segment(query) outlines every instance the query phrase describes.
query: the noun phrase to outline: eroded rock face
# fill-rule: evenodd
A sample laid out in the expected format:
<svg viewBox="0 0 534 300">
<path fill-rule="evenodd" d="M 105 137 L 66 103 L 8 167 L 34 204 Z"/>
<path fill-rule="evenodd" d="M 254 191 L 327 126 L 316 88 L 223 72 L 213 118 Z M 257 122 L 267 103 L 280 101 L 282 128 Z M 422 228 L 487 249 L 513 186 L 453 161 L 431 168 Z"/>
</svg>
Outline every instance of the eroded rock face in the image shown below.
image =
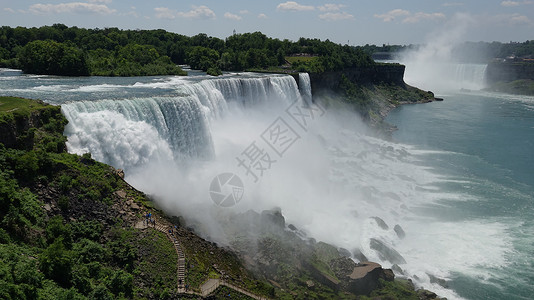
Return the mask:
<svg viewBox="0 0 534 300">
<path fill-rule="evenodd" d="M 362 253 L 360 249 L 357 248 L 353 250 L 353 255 L 358 261 L 363 262 L 368 261 L 368 258 Z"/>
<path fill-rule="evenodd" d="M 405 264 L 406 260 L 394 249 L 388 246 L 379 240 L 372 238 L 371 237 L 370 244 L 371 249 L 375 250 L 380 258 L 381 260 L 385 260 L 390 262 L 394 264 Z"/>
<path fill-rule="evenodd" d="M 271 210 L 265 210 L 261 212 L 261 219 L 263 223 L 269 223 L 280 229 L 284 229 L 285 227 L 285 219 L 281 213 L 282 212 L 278 209 L 275 209 Z"/>
<path fill-rule="evenodd" d="M 376 222 L 379 227 L 385 230 L 388 230 L 389 228 L 389 227 L 384 220 L 378 217 L 372 217 Z"/>
<path fill-rule="evenodd" d="M 406 235 L 405 231 L 403 229 L 400 225 L 396 224 L 398 225 L 395 225 L 394 230 L 399 238 L 402 239 L 404 239 Z"/>
<path fill-rule="evenodd" d="M 371 262 L 365 262 L 359 264 L 355 266 L 351 274 L 347 278 L 346 286 L 346 290 L 352 293 L 359 295 L 368 295 L 375 289 L 376 289 L 379 283 L 379 278 L 388 281 L 394 281 L 394 275 L 392 271 L 388 269 L 383 269 L 380 264 Z"/>
</svg>

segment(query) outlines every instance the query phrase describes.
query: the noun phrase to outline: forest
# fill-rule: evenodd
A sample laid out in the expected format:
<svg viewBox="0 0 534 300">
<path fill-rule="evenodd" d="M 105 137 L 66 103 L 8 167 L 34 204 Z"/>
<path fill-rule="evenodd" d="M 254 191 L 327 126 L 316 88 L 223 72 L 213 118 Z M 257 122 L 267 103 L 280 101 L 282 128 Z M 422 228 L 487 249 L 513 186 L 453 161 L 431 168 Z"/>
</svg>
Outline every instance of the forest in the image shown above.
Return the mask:
<svg viewBox="0 0 534 300">
<path fill-rule="evenodd" d="M 528 40 L 524 42 L 511 42 L 507 43 L 497 42 L 464 42 L 452 46 L 450 50 L 450 56 L 460 62 L 469 63 L 488 63 L 493 60 L 498 58 L 502 59 L 513 56 L 520 58 L 534 58 L 534 40 Z M 388 45 L 384 44 L 381 46 L 367 44 L 361 47 L 367 54 L 371 55 L 378 52 L 389 53 L 401 53 L 405 51 L 417 50 L 424 45 Z"/>
<path fill-rule="evenodd" d="M 0 28 L 0 67 L 22 69 L 25 73 L 76 76 L 137 76 L 160 75 L 186 75 L 178 65 L 188 64 L 191 68 L 206 71 L 212 75 L 217 75 L 224 71 L 269 70 L 284 71 L 283 67 L 297 71 L 320 72 L 343 69 L 349 67 L 363 67 L 375 65 L 373 61 L 360 47 L 354 47 L 317 39 L 301 38 L 297 41 L 283 40 L 268 37 L 260 32 L 237 34 L 222 39 L 201 33 L 191 37 L 162 30 L 123 30 L 116 28 L 86 29 L 58 24 L 38 28 L 12 27 L 4 26 Z M 296 59 L 288 66 L 287 57 L 304 57 L 308 59 Z"/>
</svg>

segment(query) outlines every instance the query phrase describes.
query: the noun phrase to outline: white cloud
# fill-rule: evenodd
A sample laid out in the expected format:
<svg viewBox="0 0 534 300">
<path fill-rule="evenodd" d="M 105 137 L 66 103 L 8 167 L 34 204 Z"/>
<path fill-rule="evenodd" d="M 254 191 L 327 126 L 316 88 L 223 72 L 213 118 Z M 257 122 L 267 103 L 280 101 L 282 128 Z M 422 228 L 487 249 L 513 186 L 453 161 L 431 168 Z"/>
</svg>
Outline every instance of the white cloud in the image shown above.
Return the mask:
<svg viewBox="0 0 534 300">
<path fill-rule="evenodd" d="M 9 8 L 4 8 L 3 10 L 8 12 L 11 13 L 15 13 L 15 11 L 13 9 Z"/>
<path fill-rule="evenodd" d="M 266 14 L 260 13 L 258 16 L 259 19 L 267 19 L 268 17 Z"/>
<path fill-rule="evenodd" d="M 443 3 L 442 6 L 447 7 L 463 6 L 465 4 L 461 2 L 451 2 L 449 3 Z"/>
<path fill-rule="evenodd" d="M 240 9 L 239 14 L 243 15 L 251 13 L 247 10 L 241 10 Z"/>
<path fill-rule="evenodd" d="M 321 11 L 325 12 L 334 11 L 338 11 L 347 6 L 343 4 L 336 4 L 328 3 L 321 6 L 320 6 L 317 8 Z"/>
<path fill-rule="evenodd" d="M 89 0 L 89 2 L 94 3 L 104 3 L 108 4 L 112 3 L 112 0 Z"/>
<path fill-rule="evenodd" d="M 287 1 L 289 2 L 281 3 L 277 6 L 277 8 L 278 10 L 283 11 L 310 11 L 315 10 L 315 7 L 313 6 L 302 5 L 294 1 Z"/>
<path fill-rule="evenodd" d="M 396 19 L 402 19 L 402 23 L 417 23 L 426 20 L 440 20 L 446 18 L 445 14 L 439 12 L 437 13 L 426 13 L 422 12 L 412 13 L 409 11 L 401 9 L 396 9 L 388 12 L 384 14 L 375 14 L 374 17 L 381 19 L 385 22 L 390 22 Z"/>
<path fill-rule="evenodd" d="M 531 20 L 526 16 L 518 14 L 515 14 L 511 16 L 510 21 L 511 24 L 524 24 L 531 25 L 533 24 L 532 20 Z"/>
<path fill-rule="evenodd" d="M 233 14 L 228 12 L 227 11 L 224 15 L 225 18 L 228 19 L 235 20 L 237 21 L 242 20 L 242 17 L 238 15 Z"/>
<path fill-rule="evenodd" d="M 377 18 L 381 19 L 385 22 L 389 22 L 392 21 L 398 17 L 409 16 L 410 14 L 410 12 L 406 10 L 400 9 L 395 9 L 383 14 L 375 14 L 374 17 Z"/>
<path fill-rule="evenodd" d="M 161 19 L 175 19 L 176 15 L 176 11 L 170 9 L 165 7 L 157 7 L 153 9 L 156 13 L 156 18 Z"/>
<path fill-rule="evenodd" d="M 501 4 L 501 6 L 508 7 L 513 7 L 523 5 L 533 4 L 534 2 L 532 1 L 520 1 L 522 2 L 516 1 L 502 1 Z"/>
<path fill-rule="evenodd" d="M 444 14 L 442 13 L 428 13 L 418 12 L 405 18 L 402 22 L 403 23 L 417 23 L 424 20 L 433 20 L 444 19 L 446 18 Z"/>
<path fill-rule="evenodd" d="M 350 20 L 354 20 L 354 16 L 345 12 L 337 13 L 328 12 L 328 13 L 323 14 L 319 15 L 320 20 L 331 21 Z"/>
<path fill-rule="evenodd" d="M 30 6 L 29 10 L 33 13 L 38 14 L 63 13 L 76 13 L 83 14 L 87 13 L 96 14 L 111 14 L 116 12 L 116 10 L 110 8 L 103 4 L 86 3 L 78 2 L 73 2 L 69 3 L 49 4 L 42 4 L 38 3 Z"/>
<path fill-rule="evenodd" d="M 214 12 L 209 8 L 208 7 L 203 5 L 199 6 L 195 6 L 193 5 L 192 7 L 193 9 L 187 12 L 178 12 L 177 15 L 182 17 L 194 19 L 214 19 L 216 16 Z"/>
</svg>

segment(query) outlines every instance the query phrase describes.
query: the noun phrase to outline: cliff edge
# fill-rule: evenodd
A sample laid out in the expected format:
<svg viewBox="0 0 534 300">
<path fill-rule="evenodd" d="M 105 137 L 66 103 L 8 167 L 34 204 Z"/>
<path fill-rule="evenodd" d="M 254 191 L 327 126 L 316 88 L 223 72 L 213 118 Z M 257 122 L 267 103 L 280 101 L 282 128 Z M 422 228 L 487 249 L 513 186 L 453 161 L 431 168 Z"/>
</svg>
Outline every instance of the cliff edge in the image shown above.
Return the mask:
<svg viewBox="0 0 534 300">
<path fill-rule="evenodd" d="M 390 125 L 385 123 L 384 119 L 391 109 L 403 104 L 424 103 L 442 99 L 436 99 L 431 91 L 424 91 L 404 83 L 404 76 L 405 66 L 400 64 L 377 64 L 371 67 L 357 68 L 348 68 L 338 71 L 315 73 L 310 73 L 312 91 L 315 99 L 319 99 L 327 106 L 335 106 L 337 101 L 348 105 L 373 127 L 384 133 L 396 129 Z"/>
</svg>

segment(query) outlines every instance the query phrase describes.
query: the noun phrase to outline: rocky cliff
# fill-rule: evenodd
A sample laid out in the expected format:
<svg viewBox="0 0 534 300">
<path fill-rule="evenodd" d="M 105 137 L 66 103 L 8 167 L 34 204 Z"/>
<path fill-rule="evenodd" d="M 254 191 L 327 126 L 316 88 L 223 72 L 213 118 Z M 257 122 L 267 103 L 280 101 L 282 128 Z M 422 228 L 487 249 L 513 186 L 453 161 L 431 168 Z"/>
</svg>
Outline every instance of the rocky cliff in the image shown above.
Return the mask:
<svg viewBox="0 0 534 300">
<path fill-rule="evenodd" d="M 522 62 L 493 62 L 489 64 L 486 69 L 486 81 L 490 86 L 496 83 L 501 82 L 509 82 L 524 79 L 534 80 L 534 62 Z"/>
<path fill-rule="evenodd" d="M 374 66 L 362 68 L 349 68 L 339 71 L 334 71 L 319 73 L 311 73 L 310 76 L 312 89 L 312 93 L 316 94 L 326 90 L 330 90 L 334 91 L 339 89 L 343 75 L 350 81 L 364 85 L 381 84 L 391 84 L 403 87 L 405 86 L 404 79 L 405 66 L 398 64 L 378 64 Z"/>
<path fill-rule="evenodd" d="M 314 101 L 320 102 L 326 106 L 336 106 L 341 103 L 346 105 L 362 116 L 373 128 L 377 129 L 379 134 L 389 136 L 394 127 L 383 122 L 390 110 L 401 104 L 424 103 L 443 99 L 436 99 L 432 92 L 426 91 L 407 85 L 404 81 L 405 66 L 398 64 L 376 64 L 375 66 L 362 68 L 348 68 L 340 71 L 336 71 L 310 74 L 311 85 Z"/>
</svg>

